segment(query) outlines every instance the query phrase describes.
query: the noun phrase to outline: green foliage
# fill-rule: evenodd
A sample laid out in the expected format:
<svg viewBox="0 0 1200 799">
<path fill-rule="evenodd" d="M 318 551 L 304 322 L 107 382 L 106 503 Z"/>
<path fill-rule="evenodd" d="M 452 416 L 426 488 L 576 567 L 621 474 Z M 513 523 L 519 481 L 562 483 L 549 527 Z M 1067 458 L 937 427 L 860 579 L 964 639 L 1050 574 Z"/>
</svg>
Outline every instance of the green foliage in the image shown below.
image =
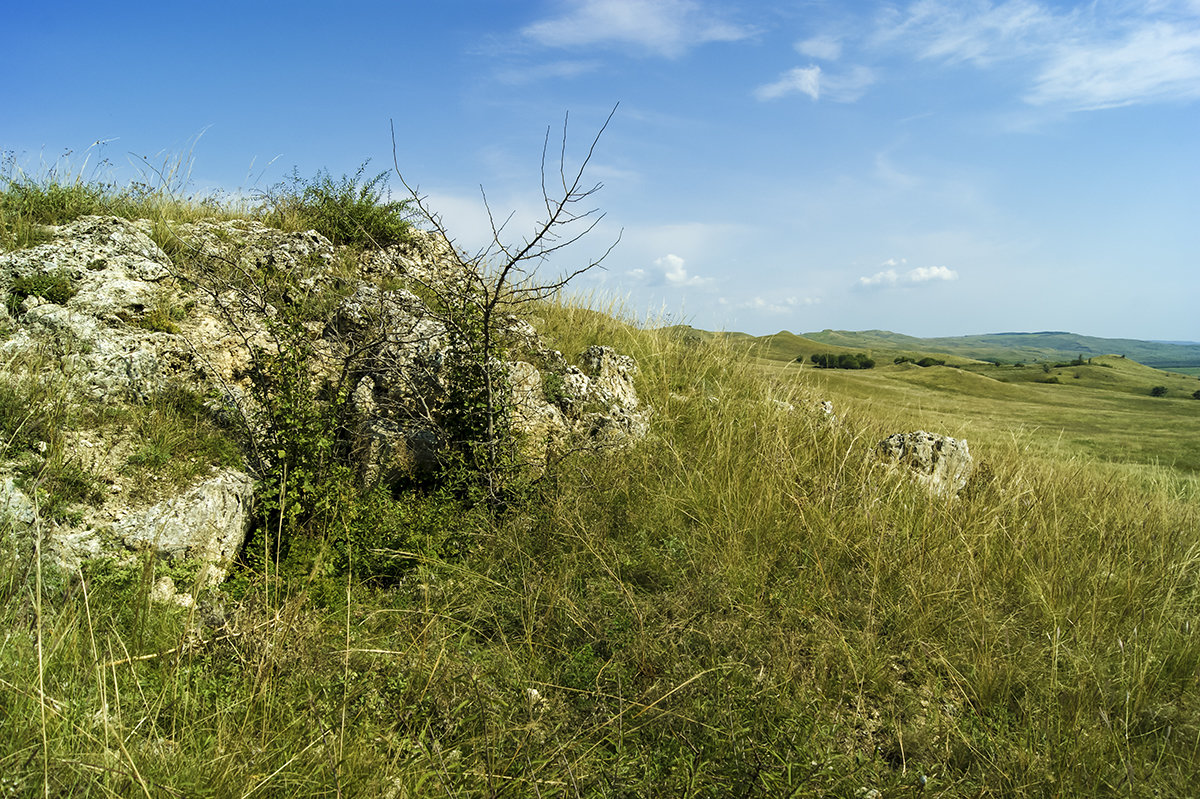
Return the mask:
<svg viewBox="0 0 1200 799">
<path fill-rule="evenodd" d="M 177 323 L 183 320 L 194 306 L 194 302 L 177 302 L 173 296 L 163 292 L 137 322 L 138 326 L 149 331 L 177 334 L 181 331 Z"/>
<path fill-rule="evenodd" d="M 205 402 L 205 396 L 180 383 L 170 383 L 144 404 L 131 409 L 130 418 L 121 420 L 121 424 L 133 433 L 133 450 L 126 460 L 124 471 L 141 478 L 153 477 L 181 487 L 187 485 L 214 466 L 243 467 L 242 456 L 229 431 L 218 428 Z"/>
<path fill-rule="evenodd" d="M 286 230 L 314 229 L 336 244 L 378 249 L 409 241 L 412 214 L 406 201 L 392 201 L 387 194 L 387 171 L 368 178 L 364 175 L 367 165 L 365 161 L 353 175 L 334 180 L 327 171 L 320 171 L 312 178 L 302 178 L 297 171 L 263 195 L 260 213 L 265 221 Z"/>
<path fill-rule="evenodd" d="M 24 299 L 30 296 L 39 297 L 58 305 L 65 305 L 67 301 L 77 293 L 74 282 L 66 272 L 60 271 L 45 272 L 14 279 L 10 285 L 6 302 L 8 309 L 13 315 L 17 314 Z"/>
<path fill-rule="evenodd" d="M 923 367 L 940 366 L 945 365 L 945 360 L 926 356 L 915 362 L 918 366 Z"/>
<path fill-rule="evenodd" d="M 1200 390 L 1196 390 L 1198 391 L 1193 392 L 1192 397 L 1195 399 L 1200 399 Z"/>
<path fill-rule="evenodd" d="M 1155 397 L 1161 397 L 1165 396 L 1168 392 L 1168 388 L 1166 386 L 1158 385 L 1150 388 L 1150 396 Z"/>
<path fill-rule="evenodd" d="M 809 358 L 813 364 L 819 368 L 840 369 L 869 369 L 874 368 L 876 362 L 865 353 L 844 353 L 840 354 L 814 354 Z"/>
<path fill-rule="evenodd" d="M 20 470 L 25 476 L 26 489 L 33 493 L 40 515 L 58 522 L 77 523 L 81 520 L 81 505 L 100 503 L 103 497 L 98 479 L 77 460 L 72 459 L 57 451 L 53 451 L 45 459 L 28 464 Z"/>
</svg>

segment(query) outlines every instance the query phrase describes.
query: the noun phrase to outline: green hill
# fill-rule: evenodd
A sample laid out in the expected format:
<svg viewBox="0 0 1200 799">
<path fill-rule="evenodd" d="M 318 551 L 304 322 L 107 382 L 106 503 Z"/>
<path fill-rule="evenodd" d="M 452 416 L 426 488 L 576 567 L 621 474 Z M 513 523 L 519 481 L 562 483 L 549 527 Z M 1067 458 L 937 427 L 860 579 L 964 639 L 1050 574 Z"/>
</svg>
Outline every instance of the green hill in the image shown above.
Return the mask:
<svg viewBox="0 0 1200 799">
<path fill-rule="evenodd" d="M 1101 338 L 1065 332 L 1004 333 L 950 337 L 919 338 L 882 330 L 845 331 L 827 330 L 802 334 L 806 339 L 826 344 L 859 349 L 904 350 L 946 353 L 977 360 L 1000 361 L 1007 363 L 1069 360 L 1081 355 L 1085 357 L 1112 354 L 1121 355 L 1147 365 L 1162 368 L 1200 368 L 1200 344 Z"/>
</svg>

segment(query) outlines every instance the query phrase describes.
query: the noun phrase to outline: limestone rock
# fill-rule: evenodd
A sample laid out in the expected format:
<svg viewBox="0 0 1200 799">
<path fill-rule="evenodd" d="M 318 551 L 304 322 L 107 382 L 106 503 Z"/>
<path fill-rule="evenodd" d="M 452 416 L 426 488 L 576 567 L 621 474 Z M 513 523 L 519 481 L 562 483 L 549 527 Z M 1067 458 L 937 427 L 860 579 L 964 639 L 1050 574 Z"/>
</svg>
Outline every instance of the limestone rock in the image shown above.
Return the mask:
<svg viewBox="0 0 1200 799">
<path fill-rule="evenodd" d="M 36 519 L 35 506 L 28 496 L 16 486 L 14 478 L 8 477 L 0 481 L 0 527 L 7 524 L 24 527 L 32 526 Z"/>
<path fill-rule="evenodd" d="M 616 353 L 611 347 L 601 346 L 591 346 L 579 356 L 583 370 L 591 380 L 589 393 L 603 404 L 631 410 L 638 408 L 638 400 L 633 383 L 633 376 L 638 371 L 634 358 Z"/>
<path fill-rule="evenodd" d="M 916 480 L 924 485 L 933 493 L 940 496 L 954 496 L 966 485 L 974 469 L 974 462 L 965 439 L 957 439 L 924 431 L 897 433 L 883 440 L 877 447 L 882 457 L 910 468 Z"/>
<path fill-rule="evenodd" d="M 220 582 L 224 578 L 225 570 L 242 543 L 250 523 L 253 497 L 253 480 L 246 474 L 233 470 L 224 470 L 220 474 L 197 485 L 182 494 L 159 503 L 143 511 L 131 514 L 113 525 L 112 533 L 130 549 L 151 549 L 161 556 L 177 559 L 195 559 L 205 564 L 201 582 L 207 584 Z"/>
</svg>

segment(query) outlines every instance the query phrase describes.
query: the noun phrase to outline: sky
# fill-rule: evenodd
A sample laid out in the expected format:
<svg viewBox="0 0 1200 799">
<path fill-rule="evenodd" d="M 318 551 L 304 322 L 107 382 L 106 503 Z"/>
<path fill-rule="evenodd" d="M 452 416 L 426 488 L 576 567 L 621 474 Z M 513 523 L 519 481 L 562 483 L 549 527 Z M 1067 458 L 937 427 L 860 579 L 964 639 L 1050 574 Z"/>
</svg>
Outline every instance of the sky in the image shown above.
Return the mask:
<svg viewBox="0 0 1200 799">
<path fill-rule="evenodd" d="M 576 170 L 611 113 L 584 173 L 589 206 L 604 216 L 583 241 L 539 266 L 545 281 L 585 265 L 617 243 L 601 265 L 573 281 L 574 290 L 644 321 L 750 332 L 887 329 L 920 337 L 1054 329 L 1107 337 L 1200 341 L 1200 1 L 907 0 L 896 2 L 801 0 L 434 0 L 430 2 L 214 2 L 10 3 L 5 11 L 0 142 L 8 173 L 81 175 L 91 180 L 158 182 L 165 173 L 189 192 L 254 197 L 291 175 L 377 173 L 399 166 L 462 248 L 475 252 L 492 236 L 487 211 L 508 222 L 501 236 L 516 244 L 540 221 L 542 152 L 554 177 L 560 154 Z M 405 189 L 393 172 L 389 186 L 397 199 Z"/>
</svg>

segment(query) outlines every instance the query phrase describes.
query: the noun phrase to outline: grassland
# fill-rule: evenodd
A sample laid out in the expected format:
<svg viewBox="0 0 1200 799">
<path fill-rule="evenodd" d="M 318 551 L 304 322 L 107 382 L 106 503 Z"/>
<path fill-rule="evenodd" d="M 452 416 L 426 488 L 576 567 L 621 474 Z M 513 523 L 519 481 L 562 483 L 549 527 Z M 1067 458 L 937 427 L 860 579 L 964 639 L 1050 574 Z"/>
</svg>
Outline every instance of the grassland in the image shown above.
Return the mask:
<svg viewBox="0 0 1200 799">
<path fill-rule="evenodd" d="M 1047 362 L 1070 360 L 1079 355 L 1095 357 L 1110 354 L 1122 355 L 1130 359 L 1160 368 L 1200 368 L 1200 345 L 1193 343 L 1179 343 L 1093 337 L 1065 332 L 1005 333 L 950 337 L 918 338 L 881 330 L 861 331 L 824 331 L 804 334 L 808 340 L 850 348 L 886 351 L 941 352 L 968 358 L 1009 363 L 1038 361 Z"/>
<path fill-rule="evenodd" d="M 922 368 L 909 364 L 882 367 L 867 371 L 820 370 L 765 359 L 761 362 L 768 373 L 790 376 L 874 415 L 891 416 L 897 425 L 935 430 L 990 444 L 1012 438 L 1051 457 L 1085 457 L 1093 461 L 1164 466 L 1192 474 L 1200 473 L 1200 402 L 1192 397 L 1200 381 L 1147 367 L 1132 361 L 1111 356 L 1092 359 L 1094 363 L 1045 371 L 1041 366 L 999 367 L 988 365 Z M 1167 386 L 1167 396 L 1151 397 L 1153 386 Z"/>
<path fill-rule="evenodd" d="M 639 395 L 655 410 L 648 439 L 626 450 L 570 457 L 502 512 L 492 513 L 435 489 L 383 498 L 347 482 L 322 534 L 332 537 L 377 521 L 452 531 L 462 546 L 372 553 L 407 565 L 386 581 L 359 561 L 287 582 L 267 564 L 247 556 L 231 582 L 185 609 L 150 601 L 150 587 L 170 566 L 147 558 L 133 568 L 98 562 L 68 574 L 48 568 L 12 526 L 0 533 L 0 790 L 14 796 L 752 797 L 963 796 L 1183 796 L 1200 794 L 1200 497 L 1188 448 L 1165 432 L 1194 441 L 1200 401 L 1137 393 L 1160 375 L 1116 362 L 1048 386 L 1045 372 L 901 367 L 842 374 L 752 357 L 736 340 L 647 327 L 616 314 L 558 302 L 534 310 L 546 341 L 567 353 L 601 342 L 637 358 Z M 889 433 L 914 426 L 967 436 L 981 468 L 959 499 L 937 499 L 878 461 L 874 445 Z M 11 405 L 45 401 L 44 426 L 88 415 L 12 384 Z M 836 422 L 814 409 L 827 396 L 838 406 Z"/>
</svg>

